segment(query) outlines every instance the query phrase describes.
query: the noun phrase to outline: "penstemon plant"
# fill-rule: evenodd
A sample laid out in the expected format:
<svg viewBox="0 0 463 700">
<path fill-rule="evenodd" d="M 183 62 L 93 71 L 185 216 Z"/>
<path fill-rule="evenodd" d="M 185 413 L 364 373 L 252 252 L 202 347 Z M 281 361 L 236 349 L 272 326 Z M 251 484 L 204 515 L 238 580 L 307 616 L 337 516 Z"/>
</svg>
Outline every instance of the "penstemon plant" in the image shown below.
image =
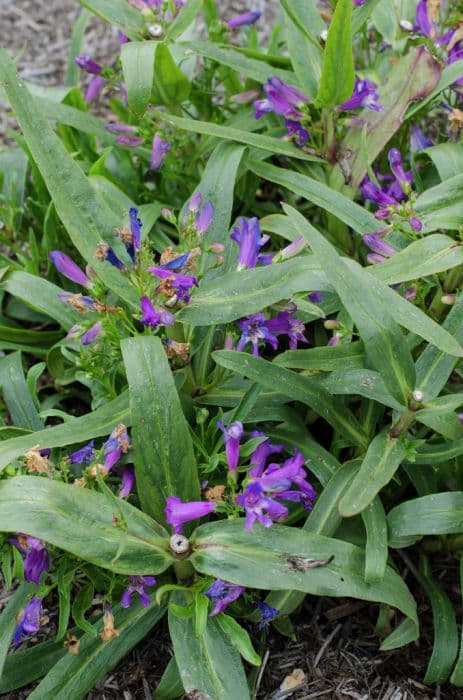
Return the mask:
<svg viewBox="0 0 463 700">
<path fill-rule="evenodd" d="M 1 693 L 38 681 L 29 698 L 81 698 L 167 615 L 174 654 L 153 697 L 162 700 L 195 692 L 215 700 L 252 698 L 269 625 L 292 637 L 291 615 L 308 595 L 358 598 L 379 605 L 377 630 L 383 652 L 403 646 L 420 637 L 414 590 L 422 588 L 431 601 L 435 623 L 434 647 L 424 682 L 463 685 L 463 659 L 454 608 L 443 587 L 435 551 L 459 558 L 463 544 L 462 394 L 463 167 L 461 92 L 463 80 L 462 3 L 388 0 L 280 0 L 280 16 L 264 48 L 257 30 L 261 14 L 253 9 L 223 22 L 215 0 L 80 0 L 84 9 L 74 32 L 67 87 L 39 94 L 16 74 L 12 59 L 0 48 L 0 84 L 23 133 L 11 133 L 17 144 L 0 152 L 2 241 L 2 298 L 0 380 L 8 419 L 0 428 L 0 497 L 1 569 L 10 598 L 2 614 L 0 642 Z M 109 66 L 79 52 L 89 9 L 119 30 L 120 53 Z M 403 555 L 410 575 L 405 581 L 396 551 L 415 546 Z M 98 100 L 106 118 L 90 113 Z"/>
</svg>

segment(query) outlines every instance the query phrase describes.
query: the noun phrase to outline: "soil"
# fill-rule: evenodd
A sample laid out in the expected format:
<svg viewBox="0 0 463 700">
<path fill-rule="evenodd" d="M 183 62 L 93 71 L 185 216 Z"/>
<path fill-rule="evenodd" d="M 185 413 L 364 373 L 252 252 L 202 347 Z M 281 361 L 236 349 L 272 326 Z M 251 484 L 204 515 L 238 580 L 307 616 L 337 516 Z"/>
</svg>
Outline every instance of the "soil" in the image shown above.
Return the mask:
<svg viewBox="0 0 463 700">
<path fill-rule="evenodd" d="M 291 641 L 271 628 L 263 645 L 263 669 L 256 683 L 258 700 L 283 700 L 290 697 L 299 700 L 325 699 L 386 700 L 451 700 L 463 697 L 463 692 L 450 686 L 430 688 L 421 682 L 432 651 L 432 616 L 429 602 L 411 580 L 403 561 L 396 559 L 418 600 L 423 627 L 419 641 L 403 649 L 388 653 L 379 653 L 379 642 L 374 630 L 378 606 L 357 601 L 307 597 L 301 608 L 293 617 L 296 641 Z M 0 38 L 12 56 L 18 59 L 18 70 L 25 79 L 44 85 L 63 85 L 71 31 L 80 8 L 76 0 L 0 0 Z M 162 675 L 162 671 L 172 654 L 165 622 L 159 628 L 138 645 L 131 654 L 88 694 L 88 700 L 148 700 Z M 95 17 L 89 24 L 82 52 L 89 53 L 99 62 L 111 59 L 118 46 L 116 32 Z M 444 569 L 439 561 L 439 578 L 444 571 L 447 592 L 456 604 L 459 619 L 461 615 L 457 568 L 453 559 Z M 264 10 L 263 26 L 268 33 L 274 20 L 276 0 L 255 0 L 251 8 Z M 291 694 L 279 690 L 282 681 L 297 668 L 305 674 L 302 684 Z M 14 123 L 0 103 L 0 143 L 8 141 L 6 132 Z M 224 15 L 229 16 L 245 9 L 242 0 L 224 0 Z M 6 700 L 21 700 L 28 697 L 30 688 L 2 697 Z"/>
</svg>

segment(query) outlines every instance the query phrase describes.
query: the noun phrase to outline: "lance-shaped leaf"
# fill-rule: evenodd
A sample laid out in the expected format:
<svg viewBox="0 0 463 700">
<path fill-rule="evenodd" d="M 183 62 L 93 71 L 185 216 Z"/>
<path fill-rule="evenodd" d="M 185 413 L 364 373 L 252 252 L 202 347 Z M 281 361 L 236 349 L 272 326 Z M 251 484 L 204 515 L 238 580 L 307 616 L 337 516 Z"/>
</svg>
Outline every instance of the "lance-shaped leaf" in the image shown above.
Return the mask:
<svg viewBox="0 0 463 700">
<path fill-rule="evenodd" d="M 192 23 L 202 8 L 203 0 L 187 0 L 186 4 L 183 5 L 175 18 L 168 26 L 166 30 L 166 40 L 173 41 L 183 34 Z"/>
<path fill-rule="evenodd" d="M 367 537 L 365 549 L 365 583 L 380 582 L 383 578 L 387 563 L 388 555 L 388 541 L 386 515 L 380 498 L 377 496 L 362 513 L 362 517 L 366 532 Z"/>
<path fill-rule="evenodd" d="M 150 606 L 146 608 L 136 603 L 127 609 L 123 609 L 119 606 L 114 607 L 115 626 L 120 635 L 106 643 L 100 637 L 103 627 L 101 618 L 95 625 L 95 635 L 87 634 L 80 638 L 79 654 L 75 656 L 68 653 L 53 667 L 29 696 L 33 700 L 48 700 L 52 698 L 65 698 L 69 700 L 81 700 L 98 682 L 102 678 L 124 658 L 132 648 L 136 646 L 161 619 L 165 613 L 165 609 L 152 602 Z"/>
<path fill-rule="evenodd" d="M 335 9 L 328 32 L 323 58 L 322 71 L 317 99 L 317 103 L 322 107 L 333 107 L 345 101 L 351 96 L 354 86 L 354 63 L 352 49 L 352 0 L 338 0 Z"/>
<path fill-rule="evenodd" d="M 175 107 L 188 98 L 191 88 L 190 82 L 186 76 L 178 67 L 171 54 L 169 49 L 165 43 L 158 43 L 155 51 L 154 74 L 153 90 L 156 102 Z"/>
<path fill-rule="evenodd" d="M 43 426 L 33 399 L 28 388 L 24 375 L 21 352 L 8 354 L 9 355 L 0 359 L 0 387 L 9 412 L 14 425 L 32 430 L 40 430 Z"/>
<path fill-rule="evenodd" d="M 383 106 L 383 110 L 379 112 L 365 108 L 359 116 L 365 126 L 361 129 L 357 127 L 351 128 L 340 146 L 339 160 L 343 163 L 342 171 L 338 165 L 339 182 L 345 180 L 352 191 L 356 191 L 368 168 L 403 123 L 408 106 L 415 100 L 426 97 L 436 86 L 441 74 L 440 65 L 423 46 L 411 50 L 391 69 L 386 83 L 379 88 L 379 103 Z"/>
<path fill-rule="evenodd" d="M 198 291 L 194 293 L 189 304 L 185 306 L 177 316 L 182 321 L 196 325 L 204 326 L 227 323 L 247 315 L 255 313 L 270 305 L 301 291 L 324 290 L 333 290 L 314 256 L 305 256 L 277 264 L 234 272 L 230 272 L 216 279 L 202 282 Z"/>
<path fill-rule="evenodd" d="M 187 422 L 184 416 L 164 347 L 159 338 L 141 337 L 122 340 L 122 351 L 128 379 L 132 422 L 132 437 L 135 453 L 134 457 L 138 492 L 143 509 L 162 523 L 165 519 L 164 507 L 168 496 L 177 496 L 184 500 L 199 500 L 200 492 L 196 463 Z"/>
<path fill-rule="evenodd" d="M 150 574 L 163 572 L 171 563 L 172 559 L 168 552 L 167 532 L 149 517 L 125 501 L 94 491 L 36 476 L 20 476 L 0 482 L 0 530 L 4 532 L 25 532 L 85 560 L 118 573 L 131 574 Z"/>
<path fill-rule="evenodd" d="M 8 601 L 0 617 L 1 624 L 0 628 L 0 678 L 3 678 L 3 670 L 9 649 L 13 638 L 14 632 L 18 623 L 17 617 L 21 610 L 26 607 L 27 602 L 32 598 L 36 590 L 36 585 L 28 583 L 23 583 L 14 593 Z"/>
<path fill-rule="evenodd" d="M 446 462 L 454 458 L 463 454 L 463 439 L 459 439 L 451 442 L 436 443 L 431 443 L 425 444 L 418 448 L 415 454 L 415 463 L 419 465 L 432 465 Z"/>
<path fill-rule="evenodd" d="M 243 518 L 233 521 L 221 521 L 201 526 L 194 532 L 191 560 L 196 569 L 202 573 L 250 588 L 282 590 L 293 589 L 316 595 L 356 598 L 385 603 L 401 610 L 415 625 L 415 637 L 418 632 L 415 603 L 407 587 L 398 574 L 387 566 L 382 582 L 366 584 L 363 577 L 364 565 L 364 556 L 361 549 L 347 542 L 276 524 L 270 529 L 255 526 L 251 532 L 245 529 Z M 332 558 L 329 564 L 313 568 L 311 563 Z"/>
<path fill-rule="evenodd" d="M 458 687 L 463 687 L 463 630 L 461 634 L 460 645 L 460 649 L 458 657 L 449 682 Z M 460 570 L 459 574 L 460 582 L 460 590 L 463 594 L 463 558 L 460 556 Z"/>
<path fill-rule="evenodd" d="M 208 617 L 206 627 L 202 635 L 198 637 L 195 632 L 194 617 L 181 617 L 176 614 L 176 608 L 169 606 L 169 629 L 172 640 L 176 660 L 186 694 L 195 691 L 215 700 L 249 700 L 250 696 L 249 689 L 239 653 L 230 641 L 228 636 L 223 632 L 215 619 Z M 188 602 L 185 596 L 177 594 L 172 598 L 175 606 Z"/>
<path fill-rule="evenodd" d="M 313 99 L 316 97 L 321 76 L 323 52 L 318 38 L 325 26 L 314 0 L 282 0 L 281 4 L 286 14 L 286 21 L 288 49 L 292 64 L 300 85 L 306 94 Z"/>
<path fill-rule="evenodd" d="M 120 422 L 130 426 L 129 400 L 128 392 L 124 392 L 114 400 L 97 409 L 93 412 L 65 423 L 29 434 L 11 438 L 0 443 L 0 471 L 8 465 L 11 461 L 36 445 L 45 448 L 60 447 L 70 445 L 88 440 L 94 437 L 107 436 Z"/>
<path fill-rule="evenodd" d="M 403 502 L 391 510 L 387 516 L 390 538 L 389 543 L 391 547 L 399 548 L 413 543 L 424 536 L 429 535 L 456 534 L 461 533 L 463 520 L 463 492 L 443 492 Z"/>
<path fill-rule="evenodd" d="M 267 361 L 247 354 L 233 351 L 218 351 L 213 354 L 214 359 L 219 365 L 249 378 L 268 389 L 278 387 L 279 392 L 287 395 L 294 400 L 300 401 L 309 406 L 336 429 L 355 444 L 365 445 L 366 437 L 359 423 L 350 411 L 339 401 L 334 401 L 329 394 L 317 380 L 304 376 L 283 368 L 278 367 Z"/>
<path fill-rule="evenodd" d="M 461 225 L 462 219 L 461 213 L 463 204 L 463 175 L 459 173 L 436 186 L 428 189 L 419 196 L 415 204 L 415 210 L 418 216 L 422 219 L 424 232 L 432 231 L 440 228 L 457 229 Z"/>
<path fill-rule="evenodd" d="M 144 20 L 142 14 L 125 0 L 78 0 L 82 5 L 90 10 L 95 14 L 127 34 L 130 38 L 135 39 L 144 29 Z"/>
<path fill-rule="evenodd" d="M 414 365 L 405 339 L 394 319 L 390 310 L 360 266 L 348 266 L 331 245 L 304 217 L 291 207 L 285 206 L 285 210 L 311 247 L 313 252 L 339 296 L 346 309 L 356 324 L 370 361 L 382 376 L 387 387 L 394 398 L 406 405 L 409 395 L 414 386 Z"/>
<path fill-rule="evenodd" d="M 405 458 L 406 452 L 402 442 L 397 438 L 390 437 L 387 431 L 376 436 L 370 445 L 358 473 L 345 493 L 339 504 L 340 513 L 344 517 L 350 517 L 363 511 L 374 499 L 377 494 L 392 478 L 400 464 Z"/>
<path fill-rule="evenodd" d="M 110 208 L 97 198 L 83 171 L 51 129 L 27 88 L 16 74 L 14 65 L 4 49 L 0 46 L 0 78 L 16 118 L 23 132 L 27 145 L 53 200 L 58 214 L 75 246 L 84 258 L 91 264 L 103 282 L 123 299 L 134 306 L 138 306 L 138 298 L 135 291 L 117 269 L 105 262 L 99 262 L 95 256 L 96 248 L 106 237 L 116 249 L 123 247 L 112 231 L 120 224 Z"/>
<path fill-rule="evenodd" d="M 138 41 L 123 44 L 121 48 L 121 61 L 127 93 L 129 106 L 140 119 L 147 109 L 151 97 L 153 86 L 155 52 L 159 42 L 151 41 Z"/>
</svg>

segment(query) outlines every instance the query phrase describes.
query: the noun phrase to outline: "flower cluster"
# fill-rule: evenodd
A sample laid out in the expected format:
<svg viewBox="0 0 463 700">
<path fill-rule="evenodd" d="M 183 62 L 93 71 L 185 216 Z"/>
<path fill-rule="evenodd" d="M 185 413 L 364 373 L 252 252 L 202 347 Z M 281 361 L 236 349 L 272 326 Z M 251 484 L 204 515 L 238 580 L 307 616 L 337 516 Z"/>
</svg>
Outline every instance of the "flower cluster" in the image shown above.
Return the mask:
<svg viewBox="0 0 463 700">
<path fill-rule="evenodd" d="M 278 347 L 278 336 L 283 335 L 287 335 L 289 339 L 289 347 L 294 350 L 297 346 L 298 342 L 307 343 L 307 339 L 304 334 L 305 328 L 303 323 L 294 315 L 296 311 L 295 305 L 289 305 L 289 310 L 278 312 L 277 316 L 273 318 L 267 319 L 264 313 L 260 312 L 244 318 L 236 323 L 241 331 L 241 336 L 237 345 L 237 350 L 242 351 L 249 342 L 252 347 L 252 352 L 254 356 L 259 356 L 259 344 L 263 342 L 270 345 L 276 351 Z"/>
</svg>

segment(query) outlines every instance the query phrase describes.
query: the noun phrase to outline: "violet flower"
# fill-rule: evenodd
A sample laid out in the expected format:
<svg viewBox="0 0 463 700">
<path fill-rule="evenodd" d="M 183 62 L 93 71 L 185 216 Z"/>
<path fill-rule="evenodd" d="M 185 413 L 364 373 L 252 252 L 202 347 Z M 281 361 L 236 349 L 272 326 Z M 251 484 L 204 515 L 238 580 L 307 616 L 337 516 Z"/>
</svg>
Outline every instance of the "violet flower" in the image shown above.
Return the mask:
<svg viewBox="0 0 463 700">
<path fill-rule="evenodd" d="M 243 425 L 240 421 L 233 422 L 227 427 L 225 427 L 222 421 L 217 421 L 217 425 L 223 434 L 223 439 L 225 446 L 226 456 L 229 469 L 231 473 L 235 472 L 239 462 L 240 442 L 244 432 Z"/>
<path fill-rule="evenodd" d="M 96 76 L 91 79 L 88 85 L 84 98 L 87 103 L 93 102 L 106 84 L 107 80 L 100 76 Z"/>
<path fill-rule="evenodd" d="M 420 232 L 422 229 L 422 223 L 417 217 L 413 216 L 409 217 L 409 222 L 412 228 L 415 232 Z"/>
<path fill-rule="evenodd" d="M 111 133 L 119 135 L 122 134 L 132 134 L 136 131 L 136 127 L 134 126 L 121 123 L 105 123 L 105 129 Z"/>
<path fill-rule="evenodd" d="M 140 298 L 140 303 L 142 314 L 140 320 L 143 325 L 152 327 L 154 328 L 160 325 L 166 326 L 170 326 L 174 325 L 175 320 L 173 315 L 168 311 L 164 309 L 154 307 L 148 297 L 144 296 Z"/>
<path fill-rule="evenodd" d="M 132 491 L 136 483 L 136 479 L 134 467 L 132 465 L 124 467 L 122 474 L 122 482 L 120 490 L 118 494 L 119 498 L 124 498 L 128 496 Z"/>
<path fill-rule="evenodd" d="M 13 639 L 13 644 L 16 648 L 22 640 L 24 636 L 35 633 L 39 631 L 44 613 L 42 606 L 42 598 L 35 595 L 18 615 L 18 624 L 15 631 Z"/>
<path fill-rule="evenodd" d="M 313 303 L 319 303 L 323 302 L 324 298 L 324 294 L 320 291 L 314 291 L 310 293 L 309 292 L 308 297 L 309 301 Z"/>
<path fill-rule="evenodd" d="M 167 524 L 172 525 L 175 534 L 183 534 L 183 524 L 187 522 L 201 518 L 213 512 L 216 507 L 216 503 L 209 502 L 195 501 L 183 503 L 180 498 L 174 496 L 169 496 L 166 500 L 166 506 L 165 511 Z"/>
<path fill-rule="evenodd" d="M 83 464 L 87 465 L 91 463 L 96 457 L 96 453 L 94 449 L 94 440 L 92 440 L 78 450 L 72 453 L 68 458 L 72 464 Z"/>
<path fill-rule="evenodd" d="M 158 266 L 164 270 L 171 270 L 176 271 L 181 269 L 185 266 L 188 261 L 190 254 L 190 250 L 185 253 L 181 254 L 165 263 Z"/>
<path fill-rule="evenodd" d="M 78 67 L 90 74 L 99 75 L 102 71 L 102 66 L 98 63 L 89 55 L 85 54 L 81 54 L 76 56 L 74 60 Z"/>
<path fill-rule="evenodd" d="M 447 66 L 452 64 L 458 61 L 463 61 L 463 48 L 457 47 L 453 47 L 449 52 L 448 57 L 445 63 Z M 461 77 L 456 80 L 454 84 L 459 86 L 463 86 L 463 65 L 462 63 L 461 72 Z"/>
<path fill-rule="evenodd" d="M 194 213 L 198 212 L 200 207 L 201 207 L 202 201 L 202 194 L 198 191 L 192 195 L 187 205 L 187 208 L 189 212 L 193 212 Z"/>
<path fill-rule="evenodd" d="M 395 199 L 385 192 L 377 185 L 369 179 L 364 179 L 360 186 L 360 191 L 364 199 L 368 199 L 382 208 L 392 207 L 396 207 L 400 204 Z"/>
<path fill-rule="evenodd" d="M 211 601 L 214 606 L 209 615 L 211 617 L 222 613 L 227 607 L 230 604 L 236 600 L 245 592 L 246 588 L 235 584 L 229 583 L 220 579 L 216 579 L 211 585 L 205 593 L 205 594 Z"/>
<path fill-rule="evenodd" d="M 163 162 L 170 150 L 171 144 L 166 140 L 161 137 L 160 133 L 155 133 L 152 144 L 151 157 L 150 166 L 152 170 L 159 170 Z"/>
<path fill-rule="evenodd" d="M 174 272 L 169 270 L 162 269 L 162 267 L 152 267 L 147 268 L 148 272 L 155 275 L 164 281 L 161 286 L 161 292 L 163 291 L 162 287 L 165 285 L 165 291 L 169 293 L 171 289 L 174 291 L 180 301 L 188 303 L 190 299 L 190 292 L 193 286 L 198 286 L 198 281 L 196 277 L 192 277 Z"/>
<path fill-rule="evenodd" d="M 410 151 L 412 154 L 424 150 L 433 145 L 432 141 L 428 138 L 426 136 L 420 128 L 416 125 L 412 125 L 410 135 Z"/>
<path fill-rule="evenodd" d="M 122 134 L 116 138 L 116 142 L 117 144 L 133 148 L 140 146 L 144 140 L 142 137 L 132 136 L 126 134 Z"/>
<path fill-rule="evenodd" d="M 117 33 L 119 41 L 121 45 L 124 44 L 128 43 L 131 41 L 128 36 L 127 36 L 122 32 L 119 29 Z"/>
<path fill-rule="evenodd" d="M 363 108 L 367 108 L 371 110 L 379 112 L 383 110 L 382 106 L 378 104 L 379 95 L 377 92 L 377 84 L 369 80 L 356 77 L 352 96 L 346 101 L 338 106 L 337 109 L 346 111 Z"/>
<path fill-rule="evenodd" d="M 49 253 L 49 258 L 58 271 L 67 278 L 76 283 L 88 288 L 91 287 L 91 281 L 76 263 L 66 254 L 58 250 L 54 250 Z"/>
<path fill-rule="evenodd" d="M 265 528 L 271 527 L 274 521 L 279 523 L 286 518 L 288 514 L 287 508 L 271 498 L 265 495 L 262 487 L 258 482 L 253 482 L 246 487 L 244 493 L 236 495 L 236 502 L 246 510 L 246 529 L 251 529 L 256 521 L 260 522 Z"/>
<path fill-rule="evenodd" d="M 228 28 L 236 28 L 240 27 L 244 25 L 252 25 L 261 17 L 262 13 L 258 11 L 252 12 L 253 11 L 248 11 L 237 16 L 227 21 Z"/>
<path fill-rule="evenodd" d="M 305 326 L 298 318 L 294 317 L 292 312 L 288 311 L 283 311 L 278 313 L 277 317 L 270 319 L 266 322 L 267 329 L 276 336 L 283 334 L 288 335 L 290 341 L 289 344 L 290 349 L 296 349 L 298 342 L 308 343 L 308 339 L 304 336 Z"/>
<path fill-rule="evenodd" d="M 273 255 L 263 254 L 259 253 L 261 247 L 267 243 L 269 239 L 269 235 L 262 235 L 260 227 L 259 220 L 255 217 L 248 219 L 240 217 L 237 224 L 232 230 L 230 235 L 231 239 L 239 245 L 238 264 L 238 270 L 256 267 L 257 263 L 268 264 L 272 262 Z"/>
<path fill-rule="evenodd" d="M 207 202 L 200 210 L 196 212 L 194 227 L 196 231 L 199 235 L 203 235 L 207 232 L 211 225 L 213 221 L 215 211 L 212 202 Z"/>
<path fill-rule="evenodd" d="M 395 249 L 383 240 L 377 235 L 373 234 L 365 234 L 362 240 L 367 247 L 375 253 L 384 257 L 385 258 L 389 258 L 395 255 L 397 252 Z"/>
<path fill-rule="evenodd" d="M 145 589 L 146 586 L 151 587 L 156 585 L 156 579 L 154 576 L 128 575 L 129 584 L 122 594 L 120 604 L 122 608 L 127 608 L 131 606 L 131 598 L 133 593 L 138 593 L 142 607 L 149 607 L 151 601 L 149 596 Z"/>
<path fill-rule="evenodd" d="M 256 313 L 237 322 L 238 327 L 242 330 L 242 334 L 237 346 L 237 351 L 241 352 L 248 343 L 252 343 L 252 354 L 259 357 L 259 351 L 258 347 L 260 341 L 264 341 L 269 344 L 275 351 L 278 346 L 278 339 L 268 328 L 266 319 L 263 313 Z"/>
<path fill-rule="evenodd" d="M 252 477 L 260 477 L 264 471 L 268 457 L 272 454 L 281 453 L 284 449 L 284 445 L 276 445 L 272 444 L 270 438 L 268 438 L 258 445 L 251 455 L 250 462 L 252 466 L 248 473 Z M 265 433 L 257 431 L 253 431 L 250 435 L 250 438 L 264 437 Z"/>
<path fill-rule="evenodd" d="M 299 119 L 303 117 L 301 110 L 309 100 L 307 96 L 295 87 L 285 83 L 275 76 L 269 78 L 264 86 L 264 90 L 266 98 L 254 102 L 255 112 L 255 118 L 258 119 L 268 112 L 273 112 L 283 116 L 288 119 Z"/>
<path fill-rule="evenodd" d="M 303 147 L 310 139 L 310 135 L 308 131 L 302 126 L 300 122 L 295 120 L 289 119 L 285 119 L 285 126 L 287 130 L 289 136 L 293 138 L 295 142 L 299 147 Z"/>
<path fill-rule="evenodd" d="M 391 171 L 399 184 L 404 190 L 408 189 L 410 182 L 410 177 L 405 172 L 403 166 L 402 156 L 400 152 L 397 148 L 391 148 L 388 154 L 388 158 Z"/>
<path fill-rule="evenodd" d="M 260 613 L 261 618 L 258 627 L 259 631 L 262 631 L 269 623 L 272 619 L 278 616 L 280 611 L 277 609 L 272 607 L 266 603 L 258 600 L 257 599 L 256 604 Z"/>
<path fill-rule="evenodd" d="M 18 538 L 13 539 L 8 541 L 13 545 L 25 556 L 24 561 L 24 577 L 26 581 L 39 584 L 42 573 L 47 572 L 50 567 L 50 557 L 44 543 L 39 539 L 26 535 L 18 534 Z"/>
<path fill-rule="evenodd" d="M 103 444 L 104 462 L 105 468 L 109 471 L 119 459 L 123 453 L 127 453 L 130 447 L 130 442 L 126 427 L 125 425 L 121 423 L 112 432 L 108 440 Z"/>
<path fill-rule="evenodd" d="M 102 329 L 101 323 L 97 322 L 98 323 L 93 324 L 87 332 L 82 335 L 81 341 L 84 346 L 92 344 L 101 333 Z"/>
<path fill-rule="evenodd" d="M 129 210 L 129 215 L 130 227 L 132 235 L 132 244 L 136 252 L 139 252 L 141 248 L 141 234 L 142 222 L 138 215 L 138 211 L 137 207 L 131 207 Z"/>
<path fill-rule="evenodd" d="M 305 500 L 298 497 L 288 497 L 288 491 L 292 485 L 297 486 L 299 491 L 312 503 L 316 497 L 316 492 L 312 486 L 307 480 L 307 475 L 304 467 L 305 461 L 303 456 L 300 452 L 296 450 L 294 455 L 285 461 L 283 465 L 271 464 L 256 481 L 266 493 L 270 493 L 277 498 L 282 498 L 285 500 Z"/>
</svg>

